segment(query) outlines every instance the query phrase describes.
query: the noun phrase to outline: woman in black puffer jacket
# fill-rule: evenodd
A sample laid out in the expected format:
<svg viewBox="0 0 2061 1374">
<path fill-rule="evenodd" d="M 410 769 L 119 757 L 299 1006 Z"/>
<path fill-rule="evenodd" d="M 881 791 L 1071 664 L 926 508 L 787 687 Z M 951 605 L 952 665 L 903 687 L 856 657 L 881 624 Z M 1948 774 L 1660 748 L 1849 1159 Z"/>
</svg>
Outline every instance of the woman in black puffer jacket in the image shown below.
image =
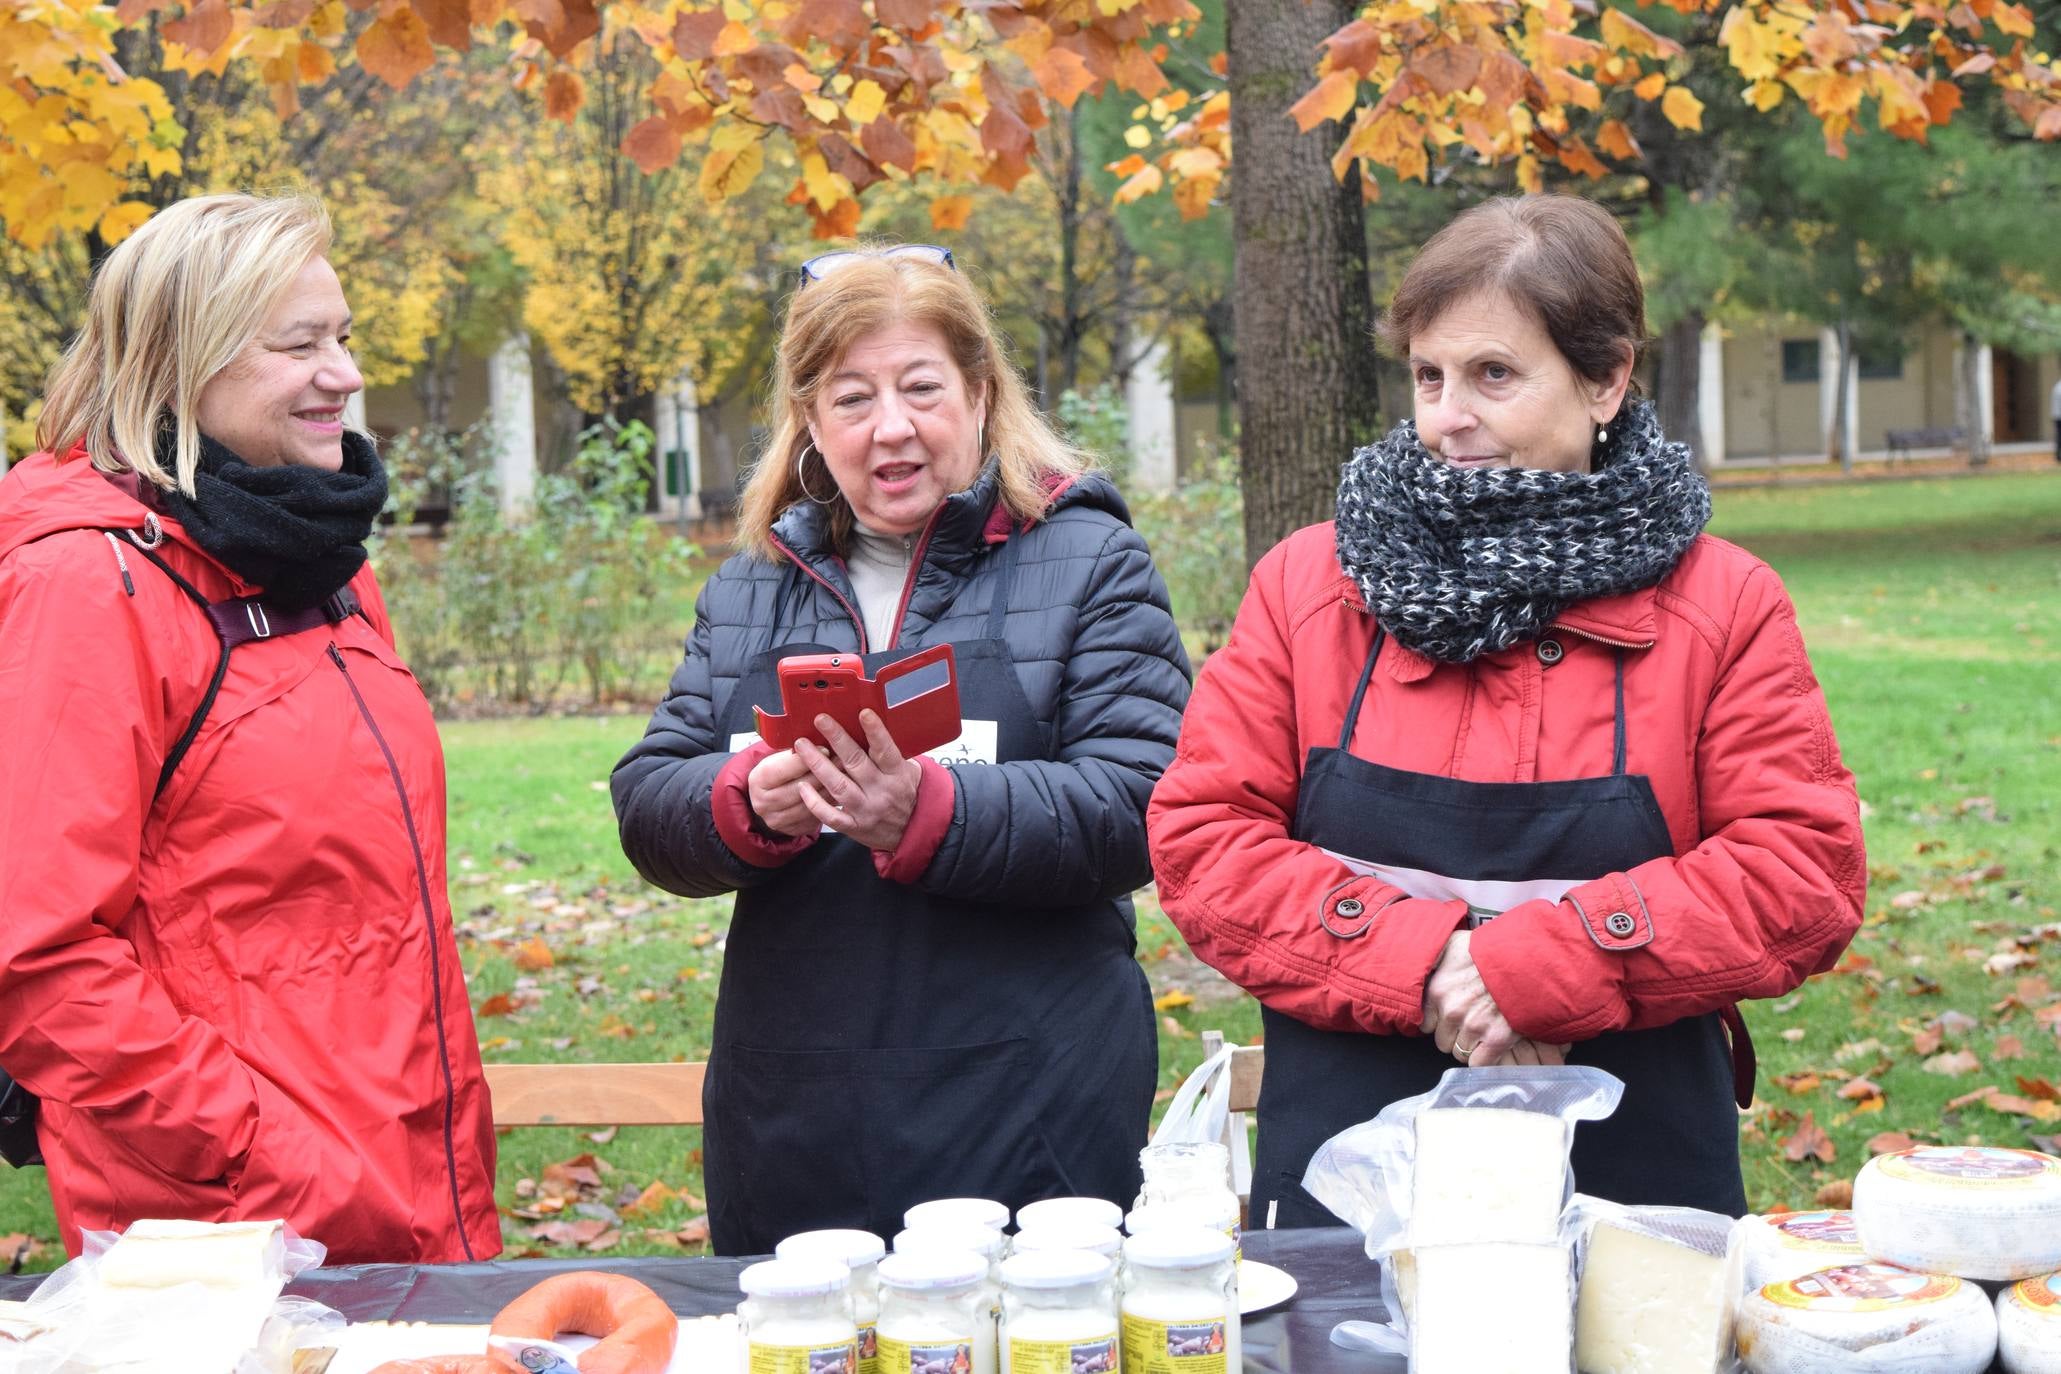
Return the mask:
<svg viewBox="0 0 2061 1374">
<path fill-rule="evenodd" d="M 941 1196 L 986 1196 L 1012 1206 L 1055 1194 L 1131 1200 L 1157 1069 L 1150 991 L 1135 961 L 1129 892 L 1150 877 L 1142 818 L 1153 785 L 1171 759 L 1191 676 L 1160 578 L 1114 487 L 1042 421 L 1007 360 L 980 299 L 942 249 L 908 247 L 829 255 L 805 265 L 779 348 L 774 439 L 744 494 L 739 552 L 703 588 L 685 657 L 643 740 L 619 763 L 611 783 L 626 854 L 650 881 L 688 896 L 737 890 L 705 1093 L 705 1163 L 713 1241 L 721 1254 L 763 1253 L 799 1230 L 855 1226 L 891 1236 L 910 1204 Z M 791 654 L 860 653 L 869 671 L 943 641 L 954 644 L 964 732 L 933 756 L 905 760 L 883 728 L 777 752 L 754 736 L 753 706 L 782 710 L 774 665 Z"/>
</svg>

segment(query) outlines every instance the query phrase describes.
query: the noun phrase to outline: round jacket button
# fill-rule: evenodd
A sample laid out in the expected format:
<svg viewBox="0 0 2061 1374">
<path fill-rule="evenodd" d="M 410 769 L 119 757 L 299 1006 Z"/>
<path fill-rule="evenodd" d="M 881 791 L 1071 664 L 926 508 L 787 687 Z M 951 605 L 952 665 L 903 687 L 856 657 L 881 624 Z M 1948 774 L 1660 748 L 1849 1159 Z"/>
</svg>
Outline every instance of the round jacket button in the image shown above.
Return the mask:
<svg viewBox="0 0 2061 1374">
<path fill-rule="evenodd" d="M 1348 897 L 1337 901 L 1335 909 L 1337 914 L 1342 917 L 1349 918 L 1355 918 L 1362 914 L 1364 910 L 1363 904 L 1360 900 Z"/>
<path fill-rule="evenodd" d="M 1633 934 L 1636 929 L 1636 923 L 1628 913 L 1620 911 L 1610 914 L 1606 919 L 1606 927 L 1611 934 L 1620 938 L 1626 938 Z"/>
<path fill-rule="evenodd" d="M 1536 653 L 1540 662 L 1547 666 L 1556 665 L 1564 656 L 1564 647 L 1555 639 L 1544 639 L 1537 644 Z"/>
</svg>

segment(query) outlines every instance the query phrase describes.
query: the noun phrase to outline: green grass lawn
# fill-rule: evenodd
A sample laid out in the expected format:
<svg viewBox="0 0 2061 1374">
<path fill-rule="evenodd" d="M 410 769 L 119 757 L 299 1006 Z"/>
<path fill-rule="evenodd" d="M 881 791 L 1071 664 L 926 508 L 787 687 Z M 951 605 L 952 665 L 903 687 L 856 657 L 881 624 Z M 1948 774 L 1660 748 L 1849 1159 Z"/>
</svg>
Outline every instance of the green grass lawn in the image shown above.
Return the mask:
<svg viewBox="0 0 2061 1374">
<path fill-rule="evenodd" d="M 1755 1206 L 1804 1206 L 1854 1174 L 1879 1136 L 2048 1146 L 2061 1125 L 2061 994 L 2048 984 L 2061 960 L 2061 710 L 2053 684 L 2061 665 L 2061 473 L 1719 493 L 1716 531 L 1769 559 L 1788 583 L 1866 806 L 1872 877 L 1868 923 L 1843 967 L 1784 999 L 1747 1008 L 1761 1055 L 1760 1099 L 1744 1126 L 1749 1195 Z M 663 1060 L 704 1058 L 729 902 L 679 900 L 643 887 L 618 851 L 605 783 L 616 756 L 642 731 L 639 716 L 448 723 L 452 895 L 483 1044 L 495 1061 Z M 693 1250 L 702 1203 L 698 1130 L 645 1128 L 608 1132 L 529 1128 L 502 1136 L 500 1193 L 510 1251 L 644 1253 Z M 1169 1089 L 1200 1059 L 1199 1030 L 1256 1038 L 1257 1006 L 1194 961 L 1147 893 L 1139 900 L 1140 959 L 1163 1001 L 1161 1083 Z M 55 1233 L 39 1170 L 0 1177 L 0 1231 L 48 1241 Z M 30 1267 L 61 1259 L 47 1243 Z"/>
</svg>

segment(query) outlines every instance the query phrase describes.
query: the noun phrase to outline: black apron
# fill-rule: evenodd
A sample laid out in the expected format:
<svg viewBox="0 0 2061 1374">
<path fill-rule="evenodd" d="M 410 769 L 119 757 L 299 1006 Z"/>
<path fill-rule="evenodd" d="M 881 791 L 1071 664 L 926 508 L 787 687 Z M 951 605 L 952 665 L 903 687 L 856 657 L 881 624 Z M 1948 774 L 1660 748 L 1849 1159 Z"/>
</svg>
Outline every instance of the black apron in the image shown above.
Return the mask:
<svg viewBox="0 0 2061 1374">
<path fill-rule="evenodd" d="M 1158 1063 L 1150 989 L 1134 958 L 1135 938 L 1128 901 L 1062 906 L 945 900 L 877 875 L 869 848 L 828 831 L 768 882 L 739 892 L 728 936 L 704 1101 L 704 1164 L 713 1246 L 720 1255 L 761 1254 L 799 1230 L 849 1226 L 892 1238 L 911 1204 L 945 1196 L 988 1197 L 1014 1208 L 1046 1196 L 1095 1195 L 1128 1207 L 1134 1198 Z M 962 720 L 995 722 L 995 763 L 1051 757 L 1050 739 L 1033 714 L 1002 633 L 1020 536 L 1005 541 L 984 638 L 954 642 Z M 781 709 L 775 664 L 788 655 L 845 651 L 808 642 L 779 643 L 779 609 L 801 586 L 794 567 L 775 607 L 774 647 L 758 656 L 721 713 L 722 739 L 753 730 L 752 706 Z M 862 655 L 869 676 L 921 645 Z"/>
<path fill-rule="evenodd" d="M 1350 742 L 1386 634 L 1378 629 L 1334 749 L 1312 748 L 1298 793 L 1294 838 L 1366 862 L 1465 880 L 1521 883 L 1545 877 L 1591 880 L 1674 852 L 1649 779 L 1625 772 L 1624 658 L 1618 651 L 1613 770 L 1607 777 L 1529 783 L 1478 783 L 1390 768 L 1351 755 Z M 1746 1210 L 1738 1155 L 1733 1063 L 1722 1014 L 1710 1013 L 1653 1029 L 1612 1033 L 1571 1047 L 1566 1062 L 1601 1067 L 1625 1082 L 1623 1101 L 1610 1119 L 1577 1125 L 1572 1152 L 1576 1184 L 1585 1193 L 1627 1204 L 1670 1204 L 1740 1215 Z M 1438 1050 L 1432 1037 L 1329 1032 L 1263 1007 L 1266 1052 L 1250 1210 L 1251 1225 L 1290 1227 L 1342 1224 L 1300 1186 L 1316 1147 L 1394 1101 L 1429 1091 L 1458 1060 Z M 1376 915 L 1331 930 L 1339 938 L 1354 938 Z"/>
</svg>

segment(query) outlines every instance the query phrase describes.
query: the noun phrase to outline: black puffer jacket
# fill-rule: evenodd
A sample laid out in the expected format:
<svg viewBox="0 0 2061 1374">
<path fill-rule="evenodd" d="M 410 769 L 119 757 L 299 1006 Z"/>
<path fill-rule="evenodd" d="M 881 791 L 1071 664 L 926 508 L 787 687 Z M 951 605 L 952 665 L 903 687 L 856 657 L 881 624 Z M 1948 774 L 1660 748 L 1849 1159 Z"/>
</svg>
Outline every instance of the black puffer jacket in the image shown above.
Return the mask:
<svg viewBox="0 0 2061 1374">
<path fill-rule="evenodd" d="M 1052 744 L 1050 759 L 955 770 L 952 824 L 916 886 L 942 898 L 1057 906 L 1116 897 L 1150 880 L 1142 813 L 1153 785 L 1171 761 L 1192 674 L 1169 609 L 1167 590 L 1112 483 L 1094 473 L 1060 490 L 1045 518 L 1026 529 L 997 520 L 993 470 L 948 501 L 931 531 L 894 645 L 866 645 L 846 567 L 831 551 L 823 507 L 797 503 L 775 523 L 774 537 L 810 575 L 743 553 L 728 560 L 701 591 L 685 656 L 643 738 L 616 766 L 611 787 L 624 849 L 640 873 L 659 886 L 684 895 L 705 896 L 763 883 L 781 871 L 745 863 L 719 837 L 711 813 L 711 786 L 731 754 L 717 727 L 729 698 L 755 657 L 777 644 L 804 643 L 861 651 L 984 638 L 1004 529 L 1021 541 L 1004 630 L 1025 695 Z"/>
</svg>

